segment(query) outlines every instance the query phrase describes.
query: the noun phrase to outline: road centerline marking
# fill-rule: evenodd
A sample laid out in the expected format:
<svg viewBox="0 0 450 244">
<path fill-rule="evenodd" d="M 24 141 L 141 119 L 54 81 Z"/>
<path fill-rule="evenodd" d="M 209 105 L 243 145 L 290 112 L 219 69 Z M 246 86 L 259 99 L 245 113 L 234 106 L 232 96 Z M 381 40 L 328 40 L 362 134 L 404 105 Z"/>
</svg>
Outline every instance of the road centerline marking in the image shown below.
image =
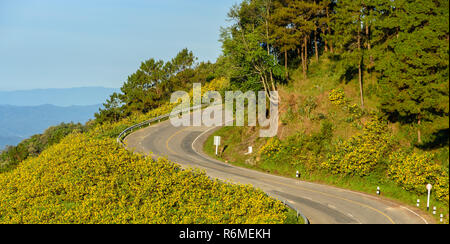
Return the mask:
<svg viewBox="0 0 450 244">
<path fill-rule="evenodd" d="M 170 141 L 176 136 L 180 134 L 190 128 L 191 127 L 187 127 L 183 129 L 178 131 L 169 137 L 166 142 L 166 147 L 169 151 L 169 152 L 175 156 L 177 156 L 177 153 L 172 150 L 169 145 Z"/>
</svg>

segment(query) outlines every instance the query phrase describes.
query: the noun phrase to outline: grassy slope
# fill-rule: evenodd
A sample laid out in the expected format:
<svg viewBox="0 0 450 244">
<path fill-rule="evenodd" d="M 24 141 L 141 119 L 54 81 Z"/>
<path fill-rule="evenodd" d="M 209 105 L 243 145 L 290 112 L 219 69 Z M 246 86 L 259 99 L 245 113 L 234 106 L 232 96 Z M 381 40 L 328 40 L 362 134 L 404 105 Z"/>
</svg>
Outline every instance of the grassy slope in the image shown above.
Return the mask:
<svg viewBox="0 0 450 244">
<path fill-rule="evenodd" d="M 373 173 L 366 177 L 356 177 L 333 175 L 318 169 L 317 165 L 326 160 L 327 145 L 323 146 L 321 153 L 314 153 L 315 147 L 307 144 L 305 149 L 298 153 L 304 159 L 301 164 L 294 165 L 282 160 L 262 160 L 257 151 L 265 144 L 267 139 L 255 137 L 258 128 L 238 127 L 225 127 L 213 134 L 206 142 L 204 150 L 211 156 L 239 166 L 294 178 L 297 170 L 301 173 L 300 180 L 322 183 L 371 194 L 375 194 L 377 186 L 381 187 L 383 197 L 398 201 L 413 206 L 419 198 L 422 203 L 426 201 L 426 197 L 417 195 L 406 191 L 388 179 L 385 174 L 386 165 L 379 165 Z M 282 124 L 279 130 L 278 137 L 282 140 L 286 140 L 299 133 L 310 140 L 315 134 L 319 134 L 321 125 L 325 121 L 331 122 L 333 126 L 333 136 L 331 141 L 344 140 L 360 132 L 364 122 L 368 120 L 368 116 L 363 116 L 360 120 L 355 120 L 346 112 L 331 103 L 328 98 L 329 91 L 336 88 L 342 88 L 352 104 L 359 104 L 359 90 L 358 83 L 354 80 L 342 83 L 334 72 L 333 63 L 324 58 L 320 64 L 311 64 L 309 78 L 305 79 L 301 78 L 301 72 L 295 71 L 292 75 L 294 82 L 289 86 L 283 86 L 280 90 L 282 101 L 280 116 Z M 375 77 L 367 73 L 365 86 L 366 94 L 366 111 L 376 111 L 378 104 L 375 94 Z M 411 147 L 408 142 L 414 137 L 414 133 L 396 124 L 391 124 L 390 128 L 394 133 L 401 147 Z M 223 137 L 223 145 L 219 157 L 215 157 L 215 149 L 213 145 L 213 138 L 216 134 Z M 437 206 L 439 211 L 448 216 L 448 203 L 443 203 L 433 200 L 433 206 Z M 254 155 L 245 155 L 249 146 L 254 146 Z M 448 161 L 448 157 L 442 156 L 444 163 Z M 311 113 L 305 112 L 311 107 Z M 443 148 L 444 154 L 449 148 Z M 308 107 L 312 100 L 314 105 Z M 291 158 L 288 156 L 280 159 Z"/>
</svg>

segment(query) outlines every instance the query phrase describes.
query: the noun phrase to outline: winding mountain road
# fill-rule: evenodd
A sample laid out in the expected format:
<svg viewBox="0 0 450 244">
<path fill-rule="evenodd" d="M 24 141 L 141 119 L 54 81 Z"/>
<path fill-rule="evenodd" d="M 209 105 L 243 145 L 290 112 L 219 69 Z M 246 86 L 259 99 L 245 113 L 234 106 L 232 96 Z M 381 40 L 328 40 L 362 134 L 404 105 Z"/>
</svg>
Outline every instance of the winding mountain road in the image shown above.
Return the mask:
<svg viewBox="0 0 450 244">
<path fill-rule="evenodd" d="M 271 196 L 286 201 L 302 211 L 312 224 L 425 224 L 431 221 L 411 208 L 386 200 L 365 194 L 319 184 L 305 182 L 294 179 L 277 176 L 235 166 L 218 161 L 205 155 L 202 150 L 204 142 L 218 128 L 204 127 L 173 127 L 169 120 L 161 123 L 136 131 L 125 138 L 125 142 L 129 150 L 148 155 L 165 157 L 172 161 L 179 163 L 183 167 L 199 168 L 205 170 L 208 176 L 235 183 L 248 184 L 261 189 Z"/>
</svg>

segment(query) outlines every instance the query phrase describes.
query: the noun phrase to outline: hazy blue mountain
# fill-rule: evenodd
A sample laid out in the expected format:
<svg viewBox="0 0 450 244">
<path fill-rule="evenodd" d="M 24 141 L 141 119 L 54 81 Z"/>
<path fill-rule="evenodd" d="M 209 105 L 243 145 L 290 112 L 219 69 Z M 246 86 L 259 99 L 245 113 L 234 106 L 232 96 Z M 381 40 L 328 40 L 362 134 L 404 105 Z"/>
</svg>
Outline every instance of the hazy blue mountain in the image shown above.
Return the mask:
<svg viewBox="0 0 450 244">
<path fill-rule="evenodd" d="M 0 135 L 0 152 L 5 146 L 10 145 L 16 145 L 26 138 L 10 136 L 4 136 Z"/>
<path fill-rule="evenodd" d="M 6 145 L 15 145 L 22 140 L 35 134 L 39 134 L 45 131 L 48 127 L 59 124 L 63 122 L 79 122 L 84 123 L 91 119 L 93 119 L 95 114 L 102 105 L 76 106 L 63 107 L 51 105 L 31 106 L 22 106 L 0 105 L 0 150 Z"/>
<path fill-rule="evenodd" d="M 36 106 L 48 104 L 59 106 L 69 106 L 78 105 L 83 106 L 104 103 L 112 93 L 120 91 L 119 89 L 98 87 L 85 87 L 83 88 L 53 89 L 23 90 L 25 91 L 0 91 L 0 104 L 3 105 L 28 106 Z"/>
</svg>

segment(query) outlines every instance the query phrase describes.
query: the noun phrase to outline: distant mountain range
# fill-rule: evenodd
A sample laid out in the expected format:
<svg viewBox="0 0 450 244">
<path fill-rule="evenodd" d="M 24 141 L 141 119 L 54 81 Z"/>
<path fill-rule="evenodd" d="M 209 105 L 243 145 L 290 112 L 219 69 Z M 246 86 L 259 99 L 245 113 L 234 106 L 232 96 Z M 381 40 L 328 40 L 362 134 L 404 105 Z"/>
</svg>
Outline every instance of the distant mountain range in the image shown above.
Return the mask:
<svg viewBox="0 0 450 244">
<path fill-rule="evenodd" d="M 40 89 L 34 90 L 12 91 L 0 91 L 0 105 L 30 106 L 36 106 L 48 104 L 59 106 L 71 106 L 75 105 L 82 106 L 98 104 L 103 104 L 112 93 L 120 91 L 119 89 L 98 87 L 84 87 L 82 88 L 54 89 Z"/>
<path fill-rule="evenodd" d="M 119 91 L 119 89 L 94 87 L 88 88 L 50 89 L 19 91 L 0 91 L 0 151 L 7 145 L 16 145 L 21 141 L 35 134 L 43 133 L 48 127 L 65 122 L 85 123 L 89 120 L 94 118 L 94 115 L 111 94 Z"/>
<path fill-rule="evenodd" d="M 33 135 L 43 133 L 48 127 L 59 124 L 63 122 L 76 122 L 84 123 L 94 118 L 94 115 L 102 105 L 76 106 L 62 107 L 51 105 L 46 105 L 25 107 L 6 105 L 0 105 L 0 149 L 7 145 L 15 145 L 24 139 L 28 138 Z"/>
</svg>

